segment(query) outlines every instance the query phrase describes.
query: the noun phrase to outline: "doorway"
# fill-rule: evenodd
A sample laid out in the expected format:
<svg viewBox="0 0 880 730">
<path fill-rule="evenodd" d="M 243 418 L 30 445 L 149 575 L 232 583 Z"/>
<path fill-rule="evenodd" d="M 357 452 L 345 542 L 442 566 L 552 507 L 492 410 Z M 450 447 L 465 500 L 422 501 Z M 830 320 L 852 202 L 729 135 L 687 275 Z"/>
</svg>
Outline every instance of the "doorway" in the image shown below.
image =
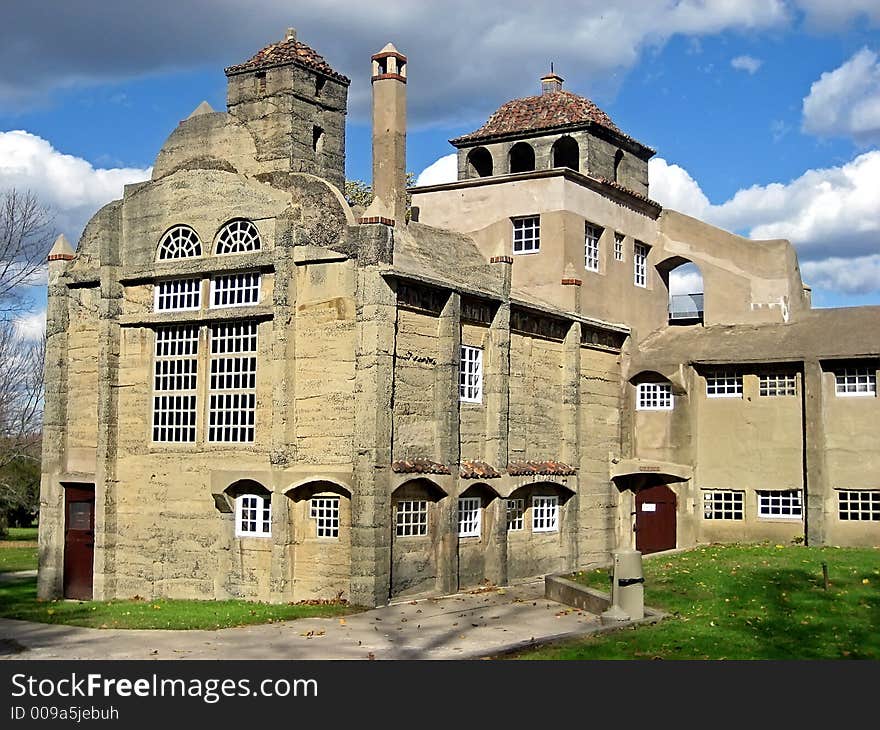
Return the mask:
<svg viewBox="0 0 880 730">
<path fill-rule="evenodd" d="M 677 543 L 676 524 L 676 495 L 667 485 L 657 485 L 639 490 L 636 495 L 636 518 L 635 522 L 636 542 L 636 549 L 643 554 L 648 554 L 676 548 Z"/>
<path fill-rule="evenodd" d="M 65 486 L 65 525 L 63 594 L 66 599 L 91 600 L 93 596 L 94 531 L 95 491 L 93 485 L 79 485 L 77 486 Z"/>
</svg>

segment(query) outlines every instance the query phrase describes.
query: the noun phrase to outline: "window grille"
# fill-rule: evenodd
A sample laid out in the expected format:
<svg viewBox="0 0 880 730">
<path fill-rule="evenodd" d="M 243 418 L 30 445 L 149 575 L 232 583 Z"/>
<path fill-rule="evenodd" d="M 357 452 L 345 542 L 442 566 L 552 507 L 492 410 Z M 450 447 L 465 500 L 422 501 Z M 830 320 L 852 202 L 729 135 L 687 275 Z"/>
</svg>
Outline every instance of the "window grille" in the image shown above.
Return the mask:
<svg viewBox="0 0 880 730">
<path fill-rule="evenodd" d="M 200 293 L 201 289 L 201 281 L 197 279 L 175 279 L 155 283 L 154 288 L 154 311 L 173 311 L 198 310 L 201 305 Z"/>
<path fill-rule="evenodd" d="M 152 428 L 152 441 L 157 442 L 195 442 L 196 436 L 197 372 L 198 368 L 198 328 L 194 324 L 157 328 L 154 364 Z"/>
<path fill-rule="evenodd" d="M 530 217 L 513 218 L 513 253 L 518 254 L 538 252 L 540 247 L 540 220 L 539 216 L 528 216 Z"/>
<path fill-rule="evenodd" d="M 200 239 L 194 230 L 188 226 L 178 225 L 170 229 L 165 233 L 160 241 L 158 249 L 158 260 L 167 260 L 201 256 L 202 250 Z"/>
<path fill-rule="evenodd" d="M 249 321 L 219 323 L 211 326 L 211 351 L 209 389 L 209 413 L 208 442 L 253 442 L 255 433 L 257 322 Z"/>
<path fill-rule="evenodd" d="M 481 403 L 482 399 L 482 348 L 462 345 L 460 351 L 459 392 L 460 400 L 464 402 Z"/>
</svg>

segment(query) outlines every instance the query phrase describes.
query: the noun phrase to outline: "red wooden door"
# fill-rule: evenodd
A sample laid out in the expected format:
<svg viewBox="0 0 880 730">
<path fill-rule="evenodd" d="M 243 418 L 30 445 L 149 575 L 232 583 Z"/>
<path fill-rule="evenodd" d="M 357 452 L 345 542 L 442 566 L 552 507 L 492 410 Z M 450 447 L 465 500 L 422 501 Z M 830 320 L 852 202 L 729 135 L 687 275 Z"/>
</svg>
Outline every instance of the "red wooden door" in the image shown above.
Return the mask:
<svg viewBox="0 0 880 730">
<path fill-rule="evenodd" d="M 636 496 L 636 549 L 645 554 L 676 548 L 676 495 L 667 485 L 657 485 L 639 491 Z"/>
<path fill-rule="evenodd" d="M 63 588 L 64 597 L 82 600 L 91 600 L 93 591 L 94 525 L 95 494 L 94 487 L 77 486 L 65 488 L 65 538 Z"/>
</svg>

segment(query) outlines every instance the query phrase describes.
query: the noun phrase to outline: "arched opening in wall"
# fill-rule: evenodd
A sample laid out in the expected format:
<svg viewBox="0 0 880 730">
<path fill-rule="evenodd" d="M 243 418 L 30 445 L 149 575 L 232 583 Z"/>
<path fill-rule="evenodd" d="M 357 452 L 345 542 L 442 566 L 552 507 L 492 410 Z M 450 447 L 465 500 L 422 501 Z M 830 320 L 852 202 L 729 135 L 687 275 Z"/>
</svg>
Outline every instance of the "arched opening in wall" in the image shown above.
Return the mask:
<svg viewBox="0 0 880 730">
<path fill-rule="evenodd" d="M 415 478 L 407 481 L 395 489 L 391 496 L 390 510 L 391 538 L 390 598 L 429 594 L 437 591 L 442 546 L 450 537 L 448 524 L 441 519 L 441 505 L 446 497 L 444 490 L 436 483 L 426 478 Z"/>
<path fill-rule="evenodd" d="M 472 484 L 459 496 L 457 506 L 458 544 L 458 589 L 477 587 L 493 582 L 502 558 L 497 541 L 492 539 L 498 528 L 497 500 L 500 496 L 488 484 Z"/>
<path fill-rule="evenodd" d="M 350 584 L 351 549 L 351 489 L 338 481 L 317 479 L 296 484 L 286 490 L 290 534 L 289 551 L 290 580 L 293 587 L 293 600 L 298 600 L 347 598 Z"/>
<path fill-rule="evenodd" d="M 484 147 L 477 147 L 470 151 L 467 156 L 467 178 L 482 177 L 487 177 L 493 175 L 493 161 L 491 153 Z"/>
<path fill-rule="evenodd" d="M 534 149 L 527 142 L 518 142 L 510 149 L 509 156 L 509 165 L 510 173 L 521 173 L 535 170 L 535 156 Z"/>
<path fill-rule="evenodd" d="M 614 177 L 613 178 L 615 182 L 620 182 L 620 169 L 624 156 L 624 154 L 621 149 L 618 149 L 615 154 L 614 160 L 613 173 Z"/>
<path fill-rule="evenodd" d="M 513 581 L 568 569 L 570 545 L 567 536 L 569 520 L 575 519 L 568 508 L 575 493 L 565 485 L 554 482 L 536 482 L 517 487 L 506 500 L 507 536 L 507 560 L 508 580 Z"/>
<path fill-rule="evenodd" d="M 668 292 L 668 321 L 670 325 L 682 326 L 702 324 L 704 320 L 704 289 L 702 273 L 697 265 L 687 259 L 680 257 L 671 257 L 657 264 L 657 269 Z"/>
<path fill-rule="evenodd" d="M 579 144 L 571 137 L 566 135 L 558 139 L 554 144 L 552 150 L 552 165 L 554 168 L 559 167 L 567 167 L 576 171 L 579 171 Z"/>
<path fill-rule="evenodd" d="M 313 149 L 317 155 L 323 152 L 325 134 L 324 129 L 316 125 L 313 128 Z"/>
</svg>

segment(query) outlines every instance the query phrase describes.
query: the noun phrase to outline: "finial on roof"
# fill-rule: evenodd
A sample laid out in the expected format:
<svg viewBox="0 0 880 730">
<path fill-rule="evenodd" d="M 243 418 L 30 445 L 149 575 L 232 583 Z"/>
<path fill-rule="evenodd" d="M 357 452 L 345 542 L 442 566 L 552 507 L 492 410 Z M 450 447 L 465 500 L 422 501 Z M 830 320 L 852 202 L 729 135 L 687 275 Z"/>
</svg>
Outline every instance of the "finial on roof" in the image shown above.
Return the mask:
<svg viewBox="0 0 880 730">
<path fill-rule="evenodd" d="M 193 111 L 188 117 L 189 119 L 206 114 L 214 113 L 213 109 L 208 102 L 203 100 Z"/>
<path fill-rule="evenodd" d="M 60 234 L 56 239 L 54 244 L 46 260 L 51 261 L 62 260 L 66 261 L 71 260 L 76 256 L 73 248 L 64 234 Z"/>
<path fill-rule="evenodd" d="M 550 62 L 550 73 L 541 78 L 542 88 L 542 95 L 557 92 L 562 90 L 564 80 L 562 77 L 555 73 L 553 61 Z"/>
<path fill-rule="evenodd" d="M 297 32 L 295 27 L 288 27 L 286 31 L 284 40 L 287 42 L 293 41 L 294 43 L 297 39 Z"/>
</svg>

